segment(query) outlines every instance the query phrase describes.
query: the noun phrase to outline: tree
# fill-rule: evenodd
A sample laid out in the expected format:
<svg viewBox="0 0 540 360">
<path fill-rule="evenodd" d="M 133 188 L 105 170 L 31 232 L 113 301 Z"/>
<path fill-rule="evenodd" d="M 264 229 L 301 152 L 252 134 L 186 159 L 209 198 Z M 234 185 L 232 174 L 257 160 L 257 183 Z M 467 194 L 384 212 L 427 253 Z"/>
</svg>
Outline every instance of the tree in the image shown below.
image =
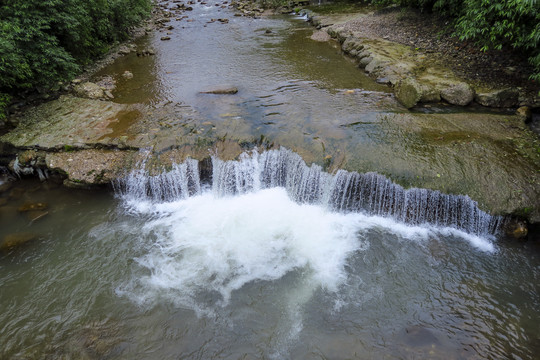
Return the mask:
<svg viewBox="0 0 540 360">
<path fill-rule="evenodd" d="M 107 52 L 110 44 L 127 38 L 130 28 L 147 16 L 151 8 L 151 0 L 0 0 L 0 120 L 10 96 L 26 89 L 49 88 L 61 81 L 69 80 L 79 72 L 82 65 L 86 64 Z"/>
</svg>

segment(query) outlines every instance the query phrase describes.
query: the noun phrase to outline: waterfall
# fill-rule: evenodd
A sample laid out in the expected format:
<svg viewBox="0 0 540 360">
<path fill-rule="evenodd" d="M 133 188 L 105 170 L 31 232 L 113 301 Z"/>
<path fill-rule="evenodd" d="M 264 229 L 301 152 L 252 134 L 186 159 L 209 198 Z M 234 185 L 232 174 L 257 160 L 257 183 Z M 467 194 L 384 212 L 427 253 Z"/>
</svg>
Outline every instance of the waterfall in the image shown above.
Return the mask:
<svg viewBox="0 0 540 360">
<path fill-rule="evenodd" d="M 414 225 L 429 224 L 442 227 L 452 227 L 478 236 L 497 235 L 504 220 L 502 216 L 493 216 L 479 209 L 476 202 L 463 195 L 451 195 L 432 190 L 415 188 L 406 189 L 383 176 L 375 173 L 360 173 L 340 170 L 333 174 L 326 173 L 318 164 L 307 166 L 302 157 L 286 148 L 261 152 L 243 153 L 237 161 L 223 161 L 216 156 L 212 156 L 212 172 L 211 187 L 215 196 L 220 197 L 246 193 L 268 188 L 281 187 L 285 188 L 289 197 L 298 203 L 318 204 L 330 210 L 340 212 L 360 212 L 372 215 L 391 217 L 399 221 Z M 171 201 L 189 197 L 201 193 L 201 183 L 211 179 L 200 179 L 198 161 L 189 158 L 184 163 L 173 165 L 172 169 L 155 175 L 149 175 L 143 165 L 115 183 L 116 192 L 129 198 L 150 201 Z"/>
<path fill-rule="evenodd" d="M 187 159 L 184 163 L 172 165 L 172 169 L 168 171 L 163 171 L 156 175 L 149 175 L 145 169 L 146 161 L 151 154 L 147 151 L 139 167 L 130 172 L 128 176 L 113 182 L 115 192 L 125 197 L 133 199 L 150 199 L 154 201 L 171 201 L 177 199 L 181 199 L 201 193 L 201 183 L 199 173 L 198 161 L 193 159 Z"/>
</svg>

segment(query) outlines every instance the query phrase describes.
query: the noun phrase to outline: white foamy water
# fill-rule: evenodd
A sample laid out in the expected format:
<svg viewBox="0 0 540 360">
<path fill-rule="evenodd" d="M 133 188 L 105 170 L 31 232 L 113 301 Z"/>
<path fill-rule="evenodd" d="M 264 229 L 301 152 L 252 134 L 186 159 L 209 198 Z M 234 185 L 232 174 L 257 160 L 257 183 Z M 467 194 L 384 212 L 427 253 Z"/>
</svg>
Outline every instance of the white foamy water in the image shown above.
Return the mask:
<svg viewBox="0 0 540 360">
<path fill-rule="evenodd" d="M 276 187 L 233 196 L 220 197 L 211 191 L 176 201 L 159 203 L 147 201 L 130 201 L 130 211 L 151 217 L 142 227 L 140 239 L 145 250 L 144 254 L 136 259 L 138 266 L 143 272 L 118 289 L 119 294 L 126 295 L 138 303 L 152 305 L 163 297 L 180 306 L 203 312 L 211 310 L 214 306 L 226 306 L 237 290 L 250 283 L 265 281 L 277 281 L 290 272 L 301 271 L 311 290 L 302 296 L 302 302 L 308 301 L 311 293 L 318 289 L 329 292 L 337 292 L 347 279 L 347 261 L 351 254 L 365 251 L 375 239 L 366 239 L 364 234 L 371 229 L 379 229 L 387 233 L 392 233 L 404 240 L 422 242 L 434 237 L 451 235 L 469 242 L 474 247 L 483 251 L 493 251 L 494 247 L 489 240 L 467 234 L 455 229 L 405 225 L 389 218 L 353 213 L 344 214 L 330 211 L 319 205 L 299 204 L 291 200 L 284 188 Z"/>
<path fill-rule="evenodd" d="M 259 153 L 255 150 L 241 154 L 238 161 L 223 161 L 216 156 L 212 157 L 212 191 L 217 196 L 228 196 L 247 193 L 270 188 L 281 187 L 285 188 L 289 197 L 298 203 L 319 205 L 331 211 L 348 212 L 358 212 L 370 215 L 390 217 L 396 221 L 421 226 L 429 224 L 443 228 L 448 227 L 479 236 L 489 236 L 498 234 L 505 219 L 499 216 L 492 216 L 478 208 L 477 203 L 467 196 L 446 194 L 433 190 L 414 188 L 406 189 L 383 176 L 375 173 L 362 174 L 340 170 L 333 174 L 327 173 L 318 165 L 307 166 L 300 156 L 289 150 L 283 148 Z M 171 202 L 201 193 L 204 181 L 209 179 L 200 179 L 198 161 L 189 158 L 185 163 L 173 165 L 171 170 L 151 175 L 145 170 L 145 163 L 115 184 L 118 192 L 135 209 L 145 205 L 145 200 L 156 202 Z"/>
</svg>

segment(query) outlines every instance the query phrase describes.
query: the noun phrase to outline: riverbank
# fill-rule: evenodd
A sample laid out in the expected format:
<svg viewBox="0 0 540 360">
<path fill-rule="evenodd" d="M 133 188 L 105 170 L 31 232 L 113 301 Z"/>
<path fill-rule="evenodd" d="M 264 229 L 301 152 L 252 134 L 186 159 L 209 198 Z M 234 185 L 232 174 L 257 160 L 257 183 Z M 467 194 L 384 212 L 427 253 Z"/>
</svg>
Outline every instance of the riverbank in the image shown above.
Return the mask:
<svg viewBox="0 0 540 360">
<path fill-rule="evenodd" d="M 540 106 L 539 85 L 528 79 L 533 70 L 524 57 L 512 50 L 483 52 L 472 43 L 460 41 L 452 35 L 444 19 L 426 15 L 413 10 L 394 7 L 378 10 L 367 7 L 357 9 L 345 16 L 333 7 L 313 6 L 303 12 L 316 27 L 326 32 L 341 43 L 344 52 L 358 61 L 359 66 L 380 82 L 387 83 L 393 87 L 400 102 L 409 109 L 418 104 L 445 101 L 455 105 L 463 106 L 474 102 L 483 106 L 498 108 L 521 108 L 519 112 L 528 122 Z"/>
</svg>

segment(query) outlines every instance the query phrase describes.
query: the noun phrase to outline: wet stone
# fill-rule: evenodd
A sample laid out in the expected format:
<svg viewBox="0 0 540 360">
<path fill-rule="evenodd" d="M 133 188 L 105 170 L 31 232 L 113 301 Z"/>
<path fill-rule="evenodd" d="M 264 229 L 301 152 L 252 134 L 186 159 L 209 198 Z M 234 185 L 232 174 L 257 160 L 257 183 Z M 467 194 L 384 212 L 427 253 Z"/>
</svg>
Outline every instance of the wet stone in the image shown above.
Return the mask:
<svg viewBox="0 0 540 360">
<path fill-rule="evenodd" d="M 517 220 L 513 220 L 508 224 L 507 225 L 505 231 L 507 236 L 512 239 L 517 240 L 524 239 L 527 237 L 528 233 L 528 229 L 527 225 L 525 221 Z"/>
<path fill-rule="evenodd" d="M 475 96 L 475 100 L 480 104 L 484 106 L 491 107 L 512 107 L 516 106 L 520 102 L 518 101 L 519 95 L 519 91 L 514 88 L 510 88 L 487 93 L 480 93 Z"/>
<path fill-rule="evenodd" d="M 516 115 L 517 115 L 525 121 L 527 121 L 531 120 L 532 116 L 532 110 L 530 107 L 526 106 L 520 106 L 516 111 Z"/>
<path fill-rule="evenodd" d="M 200 92 L 203 94 L 216 94 L 220 95 L 227 94 L 234 94 L 238 93 L 238 88 L 233 86 L 218 86 Z"/>
<path fill-rule="evenodd" d="M 423 346 L 435 344 L 439 344 L 439 341 L 435 335 L 428 329 L 422 326 L 416 325 L 415 326 L 411 326 L 405 329 L 405 339 L 409 345 L 419 346 Z"/>
<path fill-rule="evenodd" d="M 145 49 L 137 51 L 137 56 L 141 57 L 142 56 L 150 56 L 155 55 L 155 50 L 150 48 L 146 48 L 148 49 Z"/>
<path fill-rule="evenodd" d="M 131 53 L 132 49 L 127 46 L 122 46 L 118 49 L 118 53 L 121 55 L 126 55 L 130 53 Z"/>
<path fill-rule="evenodd" d="M 48 208 L 48 205 L 45 203 L 38 202 L 36 203 L 27 203 L 20 206 L 17 210 L 20 212 L 36 211 L 40 211 L 44 210 Z"/>
<path fill-rule="evenodd" d="M 20 232 L 18 233 L 14 233 L 6 235 L 2 240 L 0 244 L 0 251 L 8 251 L 12 249 L 23 245 L 40 237 L 36 234 L 31 232 Z"/>
</svg>

